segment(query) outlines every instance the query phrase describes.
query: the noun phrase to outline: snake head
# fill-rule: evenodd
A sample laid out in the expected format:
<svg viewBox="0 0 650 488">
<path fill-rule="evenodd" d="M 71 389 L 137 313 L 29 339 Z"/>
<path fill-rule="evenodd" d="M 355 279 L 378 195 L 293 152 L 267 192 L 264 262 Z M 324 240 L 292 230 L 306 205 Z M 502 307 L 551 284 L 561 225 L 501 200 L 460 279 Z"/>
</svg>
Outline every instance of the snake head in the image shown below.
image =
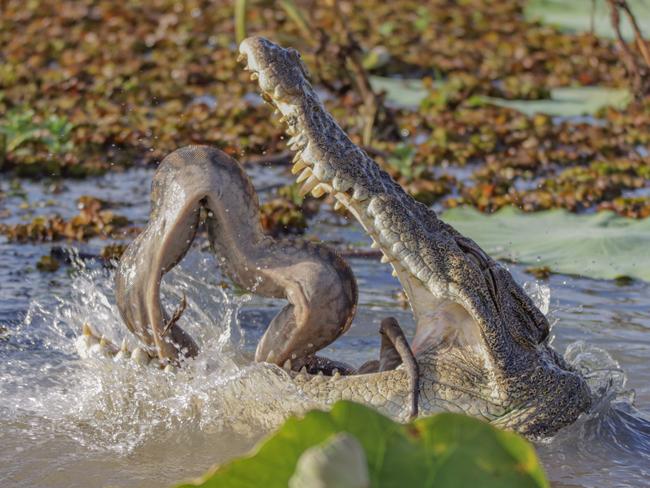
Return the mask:
<svg viewBox="0 0 650 488">
<path fill-rule="evenodd" d="M 241 43 L 239 49 L 240 54 L 239 60 L 246 63 L 246 68 L 252 72 L 251 77 L 258 80 L 259 85 L 263 92 L 279 101 L 287 101 L 301 94 L 304 84 L 308 82 L 309 75 L 298 51 L 292 48 L 283 48 L 262 37 L 254 36 L 246 39 Z"/>
</svg>

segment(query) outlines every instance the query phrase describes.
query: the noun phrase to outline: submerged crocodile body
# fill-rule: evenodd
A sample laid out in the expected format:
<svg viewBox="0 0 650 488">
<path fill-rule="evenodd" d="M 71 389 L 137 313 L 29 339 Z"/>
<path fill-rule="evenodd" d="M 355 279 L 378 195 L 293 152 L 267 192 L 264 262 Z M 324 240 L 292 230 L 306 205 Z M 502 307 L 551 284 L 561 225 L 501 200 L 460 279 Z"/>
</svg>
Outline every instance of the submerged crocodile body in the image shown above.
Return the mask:
<svg viewBox="0 0 650 488">
<path fill-rule="evenodd" d="M 287 127 L 290 148 L 296 152 L 293 169 L 303 190 L 318 197 L 328 192 L 357 219 L 393 268 L 408 297 L 417 325 L 412 349 L 419 371 L 416 382 L 420 415 L 445 410 L 464 412 L 530 436 L 549 435 L 573 421 L 591 405 L 591 392 L 580 374 L 570 368 L 548 343 L 549 323 L 506 269 L 491 259 L 478 245 L 438 219 L 433 211 L 413 199 L 363 151 L 354 145 L 317 98 L 297 50 L 282 48 L 263 38 L 253 37 L 241 42 L 240 57 L 259 84 L 264 99 L 276 107 Z M 379 361 L 355 372 L 337 364 L 322 363 L 314 354 L 349 329 L 356 307 L 357 289 L 351 270 L 340 257 L 323 245 L 274 240 L 264 235 L 259 227 L 257 198 L 245 173 L 234 160 L 214 149 L 194 145 L 174 152 L 161 163 L 154 179 L 152 194 L 153 208 L 149 226 L 124 254 L 117 275 L 118 306 L 127 325 L 146 346 L 134 356 L 156 355 L 163 363 L 198 353 L 196 343 L 176 324 L 178 313 L 168 318 L 159 302 L 160 277 L 180 260 L 190 246 L 203 208 L 211 244 L 233 280 L 255 293 L 288 299 L 289 304 L 274 318 L 257 349 L 256 359 L 284 366 L 305 394 L 324 405 L 343 398 L 369 404 L 399 419 L 408 418 L 413 377 L 387 345 Z M 326 374 L 309 374 L 322 369 Z"/>
</svg>

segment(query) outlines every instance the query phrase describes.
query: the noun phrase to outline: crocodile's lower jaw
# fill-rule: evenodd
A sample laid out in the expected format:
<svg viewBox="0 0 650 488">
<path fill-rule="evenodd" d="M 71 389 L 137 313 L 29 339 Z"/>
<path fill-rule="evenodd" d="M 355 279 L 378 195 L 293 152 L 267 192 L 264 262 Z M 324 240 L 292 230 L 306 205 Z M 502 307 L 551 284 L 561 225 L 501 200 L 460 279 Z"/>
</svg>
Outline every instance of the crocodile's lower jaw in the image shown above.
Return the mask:
<svg viewBox="0 0 650 488">
<path fill-rule="evenodd" d="M 312 402 L 323 407 L 331 404 L 340 399 L 348 399 L 372 405 L 398 420 L 406 420 L 408 416 L 408 381 L 406 373 L 402 370 L 353 376 L 343 376 L 336 370 L 332 376 L 324 376 L 323 373 L 309 374 L 304 367 L 301 371 L 292 371 L 289 365 L 285 365 L 284 369 L 287 376 Z M 140 347 L 129 350 L 124 340 L 120 348 L 103 336 L 97 335 L 87 323 L 82 326 L 82 334 L 75 339 L 75 347 L 80 357 L 85 360 L 93 360 L 108 361 L 173 374 L 178 371 L 176 366 L 152 357 Z"/>
<path fill-rule="evenodd" d="M 82 359 L 111 359 L 116 362 L 125 362 L 129 361 L 139 366 L 153 368 L 162 370 L 172 373 L 176 371 L 176 367 L 168 362 L 153 358 L 141 347 L 136 347 L 132 351 L 128 349 L 124 340 L 119 348 L 103 336 L 96 335 L 88 324 L 84 324 L 82 328 L 82 334 L 75 339 L 75 347 L 77 352 Z"/>
</svg>

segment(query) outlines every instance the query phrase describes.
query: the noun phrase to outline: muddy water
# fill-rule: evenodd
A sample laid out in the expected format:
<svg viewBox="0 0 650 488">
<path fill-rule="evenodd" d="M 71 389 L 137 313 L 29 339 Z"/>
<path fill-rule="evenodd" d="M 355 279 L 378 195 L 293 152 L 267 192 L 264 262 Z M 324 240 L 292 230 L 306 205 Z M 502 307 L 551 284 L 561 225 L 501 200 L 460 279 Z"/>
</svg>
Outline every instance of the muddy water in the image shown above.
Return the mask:
<svg viewBox="0 0 650 488">
<path fill-rule="evenodd" d="M 251 353 L 266 324 L 283 303 L 244 295 L 223 287 L 215 259 L 197 245 L 184 262 L 164 279 L 164 304 L 172 309 L 185 291 L 190 306 L 180 322 L 203 346 L 198 360 L 177 375 L 104 360 L 80 361 L 72 343 L 85 320 L 117 343 L 125 336 L 132 346 L 134 342 L 121 325 L 114 304 L 111 271 L 92 261 L 77 260 L 77 266 L 46 275 L 29 270 L 40 255 L 48 253 L 49 246 L 14 246 L 0 240 L 0 324 L 9 330 L 0 339 L 0 477 L 3 486 L 165 486 L 199 474 L 213 464 L 243 453 L 288 415 L 311 407 L 278 368 L 250 363 Z M 621 286 L 611 282 L 555 276 L 541 286 L 515 266 L 510 268 L 541 305 L 550 309 L 555 346 L 586 372 L 600 399 L 591 414 L 536 447 L 555 487 L 650 486 L 650 286 L 639 282 Z M 414 327 L 409 313 L 401 308 L 395 293 L 400 289 L 387 267 L 373 261 L 351 259 L 361 290 L 360 311 L 350 332 L 326 353 L 357 365 L 376 354 L 379 342 L 376 332 L 379 320 L 389 314 L 397 316 L 411 333 Z M 52 195 L 40 184 L 22 183 L 32 209 L 20 209 L 21 196 L 13 196 L 2 202 L 16 222 L 29 212 L 75 214 L 74 199 L 84 193 L 128 204 L 116 210 L 139 223 L 147 219 L 150 172 L 145 170 L 74 183 L 63 193 Z M 324 239 L 368 244 L 360 229 L 324 211 L 310 230 Z M 257 187 L 266 187 L 283 179 L 272 169 L 255 173 Z M 105 242 L 91 242 L 78 248 L 79 252 L 96 253 Z"/>
</svg>

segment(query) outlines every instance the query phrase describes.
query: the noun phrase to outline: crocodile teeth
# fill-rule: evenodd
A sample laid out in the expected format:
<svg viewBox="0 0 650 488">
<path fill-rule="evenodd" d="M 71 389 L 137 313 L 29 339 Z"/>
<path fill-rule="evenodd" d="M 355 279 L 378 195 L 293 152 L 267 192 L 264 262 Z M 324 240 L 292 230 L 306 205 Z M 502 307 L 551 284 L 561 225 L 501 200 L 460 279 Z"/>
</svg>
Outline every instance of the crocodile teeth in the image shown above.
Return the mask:
<svg viewBox="0 0 650 488">
<path fill-rule="evenodd" d="M 129 354 L 127 347 L 126 339 L 124 338 L 122 341 L 120 349 L 115 355 L 114 358 L 117 361 L 122 360 L 127 358 Z"/>
<path fill-rule="evenodd" d="M 344 204 L 341 201 L 337 200 L 336 200 L 334 204 L 334 209 L 335 211 L 339 211 L 345 208 Z"/>
<path fill-rule="evenodd" d="M 82 328 L 82 335 L 76 338 L 75 343 L 76 348 L 78 353 L 80 357 L 85 358 L 89 358 L 93 356 L 94 350 L 98 343 L 98 340 L 96 336 L 92 334 L 92 332 L 88 324 L 84 324 Z"/>
<path fill-rule="evenodd" d="M 111 353 L 111 348 L 112 344 L 103 336 L 102 336 L 99 342 L 99 346 L 100 350 L 103 354 L 107 354 Z"/>
<path fill-rule="evenodd" d="M 247 60 L 247 55 L 243 53 L 240 53 L 237 57 L 237 62 L 241 63 Z"/>
<path fill-rule="evenodd" d="M 371 248 L 376 249 L 380 248 L 379 247 L 379 245 L 374 239 L 371 244 Z"/>
<path fill-rule="evenodd" d="M 300 183 L 312 176 L 312 172 L 310 168 L 306 168 L 297 178 L 295 182 Z"/>
<path fill-rule="evenodd" d="M 250 76 L 250 79 L 253 81 L 255 81 L 259 79 L 259 77 L 258 73 L 253 72 Z"/>
<path fill-rule="evenodd" d="M 319 184 L 311 191 L 313 196 L 316 198 L 319 198 L 325 194 L 327 192 L 324 186 L 325 185 Z"/>
<path fill-rule="evenodd" d="M 303 366 L 300 370 L 300 374 L 303 375 L 308 375 L 306 366 Z"/>
<path fill-rule="evenodd" d="M 307 194 L 313 190 L 319 183 L 319 179 L 314 176 L 310 176 L 307 180 L 303 185 L 299 192 L 301 196 L 303 196 Z"/>
<path fill-rule="evenodd" d="M 174 365 L 170 364 L 168 364 L 164 367 L 164 371 L 168 373 L 174 373 L 178 370 L 177 369 Z"/>
<path fill-rule="evenodd" d="M 313 168 L 314 175 L 322 181 L 326 181 L 331 179 L 332 173 L 331 169 L 327 165 L 323 164 L 316 164 Z"/>
<path fill-rule="evenodd" d="M 135 363 L 139 365 L 145 366 L 150 363 L 150 358 L 148 354 L 140 347 L 136 347 L 131 354 L 131 358 Z"/>
<path fill-rule="evenodd" d="M 288 126 L 285 131 L 288 135 L 292 136 L 296 136 L 298 134 L 297 130 L 293 127 L 292 126 Z"/>
<path fill-rule="evenodd" d="M 273 104 L 273 99 L 268 93 L 264 92 L 262 92 L 261 95 L 263 100 L 270 104 Z"/>
<path fill-rule="evenodd" d="M 82 334 L 85 336 L 93 336 L 94 338 L 94 335 L 88 323 L 84 323 L 82 326 Z"/>
<path fill-rule="evenodd" d="M 339 369 L 334 369 L 333 372 L 332 378 L 335 380 L 337 380 L 341 378 L 341 373 L 337 370 Z"/>
<path fill-rule="evenodd" d="M 381 257 L 380 261 L 385 264 L 390 262 L 392 260 L 389 257 L 384 254 Z"/>
<path fill-rule="evenodd" d="M 298 159 L 293 166 L 291 170 L 292 174 L 294 174 L 294 175 L 298 173 L 307 167 L 307 164 L 303 161 L 299 159 Z"/>
<path fill-rule="evenodd" d="M 394 268 L 391 273 L 393 277 L 397 278 L 398 276 L 397 272 Z"/>
<path fill-rule="evenodd" d="M 351 201 L 349 197 L 344 193 L 340 192 L 336 192 L 336 190 L 332 189 L 333 193 L 336 198 L 342 203 L 347 206 L 351 206 Z"/>
<path fill-rule="evenodd" d="M 293 136 L 287 141 L 287 145 L 291 147 L 293 149 L 294 146 L 299 145 L 304 145 L 305 143 L 305 136 L 302 134 L 298 134 L 294 136 Z M 300 146 L 298 146 L 298 148 L 293 150 L 296 150 L 300 148 Z"/>
<path fill-rule="evenodd" d="M 292 367 L 291 359 L 287 359 L 283 365 L 283 369 L 284 369 L 287 371 L 291 371 Z"/>
<path fill-rule="evenodd" d="M 100 340 L 95 339 L 88 349 L 88 357 L 110 357 L 115 354 L 114 347 L 106 338 L 102 336 Z M 86 343 L 90 343 L 87 340 Z"/>
</svg>

